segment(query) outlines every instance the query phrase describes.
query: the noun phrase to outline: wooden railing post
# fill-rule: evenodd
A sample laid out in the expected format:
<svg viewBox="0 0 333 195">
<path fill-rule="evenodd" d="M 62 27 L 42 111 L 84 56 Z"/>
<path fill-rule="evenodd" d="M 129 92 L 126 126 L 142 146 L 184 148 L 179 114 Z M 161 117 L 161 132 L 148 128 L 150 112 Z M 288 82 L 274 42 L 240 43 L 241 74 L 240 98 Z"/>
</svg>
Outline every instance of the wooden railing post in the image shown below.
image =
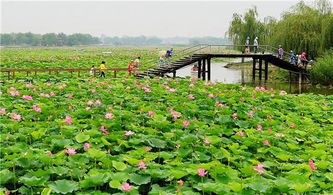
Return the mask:
<svg viewBox="0 0 333 195">
<path fill-rule="evenodd" d="M 114 78 L 118 77 L 117 76 L 117 72 L 118 71 L 114 70 Z"/>
<path fill-rule="evenodd" d="M 262 58 L 260 58 L 259 61 L 259 80 L 262 80 Z"/>
<path fill-rule="evenodd" d="M 256 58 L 253 58 L 253 66 L 252 75 L 252 79 L 255 80 L 255 76 L 256 66 Z"/>
</svg>

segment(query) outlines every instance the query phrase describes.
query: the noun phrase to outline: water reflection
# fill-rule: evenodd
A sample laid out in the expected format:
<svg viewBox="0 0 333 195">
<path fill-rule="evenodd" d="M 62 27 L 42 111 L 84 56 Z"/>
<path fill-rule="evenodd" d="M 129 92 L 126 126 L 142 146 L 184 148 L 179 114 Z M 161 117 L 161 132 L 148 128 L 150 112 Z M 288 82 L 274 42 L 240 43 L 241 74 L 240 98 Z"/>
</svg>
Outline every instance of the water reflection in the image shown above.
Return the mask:
<svg viewBox="0 0 333 195">
<path fill-rule="evenodd" d="M 270 88 L 287 91 L 285 92 L 290 93 L 298 94 L 303 93 L 311 93 L 329 95 L 333 94 L 333 87 L 323 87 L 319 88 L 313 85 L 305 84 L 299 85 L 298 82 L 291 82 L 285 81 L 287 82 L 272 80 L 268 80 L 266 83 L 263 79 L 261 82 L 258 78 L 254 82 L 252 79 L 252 69 L 250 66 L 244 67 L 238 67 L 237 69 L 231 68 L 227 68 L 223 67 L 228 63 L 212 63 L 211 68 L 212 69 L 211 76 L 211 80 L 215 82 L 229 83 L 234 84 L 240 84 L 250 86 L 261 86 L 270 89 Z M 181 69 L 177 70 L 177 77 L 184 77 L 191 76 L 191 70 L 192 66 L 188 66 Z"/>
</svg>

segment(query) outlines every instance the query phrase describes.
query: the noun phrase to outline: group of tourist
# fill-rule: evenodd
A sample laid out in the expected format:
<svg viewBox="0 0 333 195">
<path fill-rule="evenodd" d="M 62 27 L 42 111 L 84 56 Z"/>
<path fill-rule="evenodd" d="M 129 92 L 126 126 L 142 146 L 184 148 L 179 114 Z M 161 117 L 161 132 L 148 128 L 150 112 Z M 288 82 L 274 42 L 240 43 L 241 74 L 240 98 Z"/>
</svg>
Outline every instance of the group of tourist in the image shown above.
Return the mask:
<svg viewBox="0 0 333 195">
<path fill-rule="evenodd" d="M 135 76 L 136 74 L 137 76 L 137 72 L 139 68 L 140 59 L 142 58 L 138 57 L 134 60 L 130 60 L 129 64 L 128 62 L 128 67 L 127 67 L 129 75 L 133 72 Z M 165 52 L 163 50 L 163 54 L 160 54 L 160 62 L 162 63 L 166 62 L 164 60 L 165 57 L 168 60 L 172 60 L 173 48 L 171 48 Z M 105 70 L 107 69 L 106 66 L 106 62 L 104 61 L 102 61 L 100 65 L 98 70 L 100 71 L 99 73 L 99 77 L 101 77 L 105 78 Z M 89 75 L 90 73 L 90 77 L 94 77 L 95 73 L 95 66 L 93 65 L 90 70 Z"/>
<path fill-rule="evenodd" d="M 249 35 L 246 39 L 245 44 L 245 49 L 244 53 L 248 54 L 249 52 L 250 54 L 250 38 Z M 258 41 L 258 37 L 255 37 L 253 44 L 253 52 L 256 53 L 257 53 L 258 49 L 258 45 L 259 45 Z"/>
<path fill-rule="evenodd" d="M 142 58 L 138 57 L 134 60 L 130 60 L 130 62 L 128 64 L 128 68 L 127 68 L 130 75 L 133 70 L 135 76 L 137 73 L 137 71 L 139 67 L 140 59 Z M 98 70 L 100 71 L 99 73 L 99 77 L 101 77 L 105 78 L 105 70 L 107 70 L 106 66 L 106 62 L 104 61 L 102 61 L 100 65 Z M 92 66 L 89 73 L 90 77 L 94 77 L 94 74 L 96 70 L 94 65 L 92 65 Z"/>
</svg>

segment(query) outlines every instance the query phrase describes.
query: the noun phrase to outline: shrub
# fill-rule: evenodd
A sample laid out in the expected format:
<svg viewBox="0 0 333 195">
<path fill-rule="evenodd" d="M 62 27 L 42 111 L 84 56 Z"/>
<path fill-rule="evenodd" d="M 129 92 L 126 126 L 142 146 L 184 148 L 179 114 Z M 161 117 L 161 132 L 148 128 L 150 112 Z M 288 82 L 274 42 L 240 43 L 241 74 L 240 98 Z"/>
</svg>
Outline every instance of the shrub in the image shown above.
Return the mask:
<svg viewBox="0 0 333 195">
<path fill-rule="evenodd" d="M 331 50 L 322 55 L 324 56 L 318 59 L 318 60 L 310 71 L 311 79 L 315 82 L 317 82 L 323 84 L 333 84 L 333 50 Z"/>
</svg>

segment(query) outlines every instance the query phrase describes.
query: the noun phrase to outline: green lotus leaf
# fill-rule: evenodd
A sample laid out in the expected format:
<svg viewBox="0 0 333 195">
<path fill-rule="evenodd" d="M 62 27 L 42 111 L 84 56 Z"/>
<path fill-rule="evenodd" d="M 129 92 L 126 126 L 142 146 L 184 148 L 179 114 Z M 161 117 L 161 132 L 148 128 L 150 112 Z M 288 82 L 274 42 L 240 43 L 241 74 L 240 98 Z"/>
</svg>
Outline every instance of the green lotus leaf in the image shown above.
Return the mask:
<svg viewBox="0 0 333 195">
<path fill-rule="evenodd" d="M 125 170 L 127 167 L 127 165 L 125 163 L 121 162 L 113 161 L 112 164 L 115 169 L 121 171 Z"/>
<path fill-rule="evenodd" d="M 4 169 L 0 171 L 0 185 L 4 185 L 5 184 L 9 181 L 14 177 L 14 173 L 13 173 L 7 169 Z"/>
<path fill-rule="evenodd" d="M 77 134 L 75 137 L 76 141 L 80 143 L 82 143 L 90 139 L 90 136 L 83 133 L 79 133 L 81 134 Z"/>
<path fill-rule="evenodd" d="M 138 185 L 146 184 L 150 182 L 151 181 L 151 177 L 150 176 L 135 174 L 130 174 L 130 178 L 129 176 L 130 181 Z"/>
<path fill-rule="evenodd" d="M 54 192 L 64 194 L 70 193 L 79 189 L 79 187 L 77 183 L 73 181 L 67 180 L 58 180 L 48 185 Z"/>
</svg>

